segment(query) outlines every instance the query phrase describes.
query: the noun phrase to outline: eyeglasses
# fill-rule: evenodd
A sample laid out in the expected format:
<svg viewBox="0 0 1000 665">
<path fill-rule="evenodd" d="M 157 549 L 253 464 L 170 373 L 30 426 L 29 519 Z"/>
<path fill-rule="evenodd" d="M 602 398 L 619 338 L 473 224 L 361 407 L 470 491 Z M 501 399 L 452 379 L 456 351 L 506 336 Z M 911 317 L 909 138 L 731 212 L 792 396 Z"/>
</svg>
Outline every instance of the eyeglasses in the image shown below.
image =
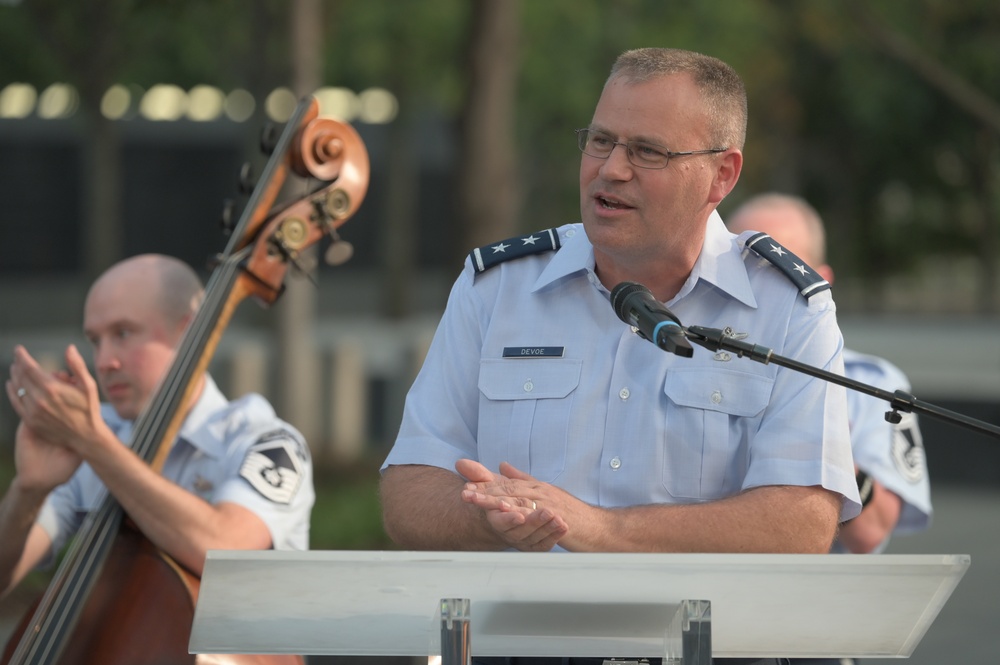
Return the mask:
<svg viewBox="0 0 1000 665">
<path fill-rule="evenodd" d="M 613 136 L 605 132 L 586 128 L 575 130 L 578 138 L 578 147 L 583 153 L 596 158 L 605 159 L 609 158 L 615 146 L 620 145 L 625 147 L 628 160 L 632 164 L 640 168 L 651 169 L 661 169 L 666 167 L 671 157 L 725 152 L 729 148 L 717 148 L 689 151 L 671 151 L 662 146 L 640 141 L 616 141 Z"/>
</svg>

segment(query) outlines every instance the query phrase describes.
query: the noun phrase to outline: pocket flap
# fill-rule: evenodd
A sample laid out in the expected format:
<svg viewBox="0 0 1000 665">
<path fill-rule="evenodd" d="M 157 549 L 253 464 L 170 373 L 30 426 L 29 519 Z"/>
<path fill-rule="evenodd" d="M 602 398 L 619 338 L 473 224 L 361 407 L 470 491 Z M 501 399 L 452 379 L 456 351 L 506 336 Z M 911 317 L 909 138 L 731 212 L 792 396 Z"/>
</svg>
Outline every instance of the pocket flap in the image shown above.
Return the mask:
<svg viewBox="0 0 1000 665">
<path fill-rule="evenodd" d="M 773 378 L 744 372 L 714 368 L 697 368 L 672 368 L 668 370 L 664 389 L 667 397 L 677 405 L 716 411 L 738 416 L 748 417 L 758 415 L 768 405 L 773 385 Z"/>
<path fill-rule="evenodd" d="M 503 400 L 563 398 L 569 395 L 579 384 L 582 368 L 582 360 L 562 358 L 556 359 L 490 359 L 481 361 L 478 387 L 489 400 Z"/>
</svg>

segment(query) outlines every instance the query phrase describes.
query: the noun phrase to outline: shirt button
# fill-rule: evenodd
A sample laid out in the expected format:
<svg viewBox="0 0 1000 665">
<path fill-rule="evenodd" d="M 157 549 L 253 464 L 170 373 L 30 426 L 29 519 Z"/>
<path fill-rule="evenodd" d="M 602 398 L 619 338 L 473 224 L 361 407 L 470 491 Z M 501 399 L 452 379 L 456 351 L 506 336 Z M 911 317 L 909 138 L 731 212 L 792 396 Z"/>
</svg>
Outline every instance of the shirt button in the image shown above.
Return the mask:
<svg viewBox="0 0 1000 665">
<path fill-rule="evenodd" d="M 532 379 L 529 379 L 524 383 L 523 388 L 525 392 L 531 392 L 533 389 L 533 384 L 531 380 Z"/>
<path fill-rule="evenodd" d="M 620 398 L 624 401 L 625 400 L 627 400 L 630 396 L 630 392 L 628 388 L 622 388 L 619 393 Z"/>
<path fill-rule="evenodd" d="M 615 470 L 619 469 L 622 464 L 620 458 L 616 456 L 611 459 L 609 463 L 610 467 Z"/>
<path fill-rule="evenodd" d="M 570 229 L 565 232 L 565 237 L 569 238 L 575 236 L 575 231 L 574 229 Z"/>
<path fill-rule="evenodd" d="M 719 391 L 713 391 L 711 397 L 711 401 L 715 404 L 721 403 L 722 399 L 722 393 Z"/>
</svg>

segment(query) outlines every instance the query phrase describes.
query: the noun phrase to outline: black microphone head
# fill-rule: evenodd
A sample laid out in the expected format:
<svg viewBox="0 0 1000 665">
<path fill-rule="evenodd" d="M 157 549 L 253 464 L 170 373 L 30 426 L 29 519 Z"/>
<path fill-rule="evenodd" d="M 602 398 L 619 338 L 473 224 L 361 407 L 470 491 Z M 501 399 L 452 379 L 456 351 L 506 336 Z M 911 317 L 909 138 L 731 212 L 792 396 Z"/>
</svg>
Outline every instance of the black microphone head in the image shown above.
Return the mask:
<svg viewBox="0 0 1000 665">
<path fill-rule="evenodd" d="M 624 281 L 616 285 L 612 290 L 610 295 L 612 307 L 618 317 L 623 321 L 631 324 L 628 308 L 626 303 L 631 295 L 644 292 L 648 294 L 652 298 L 652 292 L 646 287 L 640 283 L 628 281 Z"/>
</svg>

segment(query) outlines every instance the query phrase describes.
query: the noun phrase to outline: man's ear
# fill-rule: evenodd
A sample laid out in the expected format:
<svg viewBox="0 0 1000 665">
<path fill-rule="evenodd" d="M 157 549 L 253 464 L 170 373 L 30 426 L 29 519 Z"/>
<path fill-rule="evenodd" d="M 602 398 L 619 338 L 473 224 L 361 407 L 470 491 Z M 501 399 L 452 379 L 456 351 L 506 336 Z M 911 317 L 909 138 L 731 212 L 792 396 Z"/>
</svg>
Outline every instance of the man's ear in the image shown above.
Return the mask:
<svg viewBox="0 0 1000 665">
<path fill-rule="evenodd" d="M 722 154 L 710 192 L 710 201 L 716 204 L 720 202 L 730 193 L 737 183 L 742 169 L 743 159 L 742 152 L 734 148 Z"/>
</svg>

